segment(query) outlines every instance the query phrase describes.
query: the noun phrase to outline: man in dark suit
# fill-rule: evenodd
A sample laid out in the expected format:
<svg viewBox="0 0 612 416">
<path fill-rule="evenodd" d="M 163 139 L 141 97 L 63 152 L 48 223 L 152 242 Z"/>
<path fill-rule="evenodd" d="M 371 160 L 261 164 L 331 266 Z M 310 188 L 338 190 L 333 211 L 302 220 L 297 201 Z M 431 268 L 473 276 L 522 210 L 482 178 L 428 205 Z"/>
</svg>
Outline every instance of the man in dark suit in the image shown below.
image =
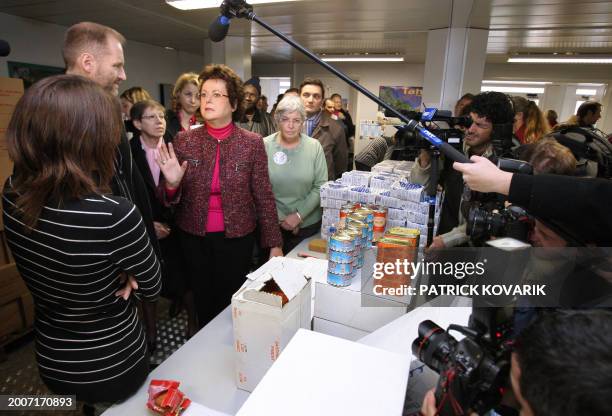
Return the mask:
<svg viewBox="0 0 612 416">
<path fill-rule="evenodd" d="M 342 176 L 342 173 L 347 170 L 348 158 L 348 152 L 344 127 L 339 121 L 333 120 L 327 112 L 322 110 L 322 105 L 324 98 L 324 86 L 321 80 L 309 78 L 306 78 L 301 84 L 299 89 L 300 95 L 306 111 L 306 120 L 304 124 L 304 133 L 318 140 L 321 144 L 325 154 L 328 170 L 328 176 L 329 180 L 334 180 Z"/>
<path fill-rule="evenodd" d="M 90 22 L 81 22 L 72 26 L 66 31 L 62 51 L 63 58 L 65 62 L 67 74 L 79 75 L 91 79 L 113 95 L 117 96 L 120 83 L 126 80 L 123 49 L 126 40 L 120 33 L 110 27 Z M 126 133 L 123 130 L 120 142 L 117 148 L 115 160 L 115 174 L 111 184 L 111 188 L 114 195 L 123 197 L 134 203 L 141 213 L 152 245 L 158 258 L 160 258 L 160 250 L 153 223 L 151 208 L 143 178 L 135 167 Z M 143 302 L 149 347 L 150 351 L 155 348 L 155 315 L 154 304 Z M 138 288 L 133 277 L 129 277 L 125 288 L 129 297 L 129 290 Z"/>
</svg>

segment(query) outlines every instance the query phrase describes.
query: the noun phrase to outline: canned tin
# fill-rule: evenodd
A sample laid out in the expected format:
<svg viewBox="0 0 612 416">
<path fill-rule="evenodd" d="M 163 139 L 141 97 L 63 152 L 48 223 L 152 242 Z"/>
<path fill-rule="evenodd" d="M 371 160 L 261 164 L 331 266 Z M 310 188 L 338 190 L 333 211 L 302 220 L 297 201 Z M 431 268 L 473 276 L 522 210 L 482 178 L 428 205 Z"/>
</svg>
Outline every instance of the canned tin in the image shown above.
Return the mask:
<svg viewBox="0 0 612 416">
<path fill-rule="evenodd" d="M 353 209 L 346 207 L 348 208 L 343 207 L 340 211 L 339 216 L 339 227 L 342 228 L 345 226 L 347 216 L 353 213 Z"/>
<path fill-rule="evenodd" d="M 352 277 L 350 274 L 339 274 L 333 273 L 328 271 L 327 276 L 327 280 L 328 284 L 335 286 L 344 287 L 351 285 Z"/>
<path fill-rule="evenodd" d="M 330 262 L 343 263 L 352 263 L 353 261 L 354 254 L 354 250 L 350 252 L 344 252 L 332 250 L 329 250 L 328 256 Z"/>
<path fill-rule="evenodd" d="M 387 209 L 383 207 L 374 210 L 373 237 L 373 241 L 378 241 L 384 234 L 385 229 L 387 220 Z"/>
<path fill-rule="evenodd" d="M 329 250 L 344 252 L 350 252 L 354 250 L 355 245 L 355 241 L 348 234 L 341 232 L 337 232 L 331 236 L 329 240 Z"/>
<path fill-rule="evenodd" d="M 351 226 L 352 225 L 357 228 L 361 231 L 361 237 L 363 241 L 367 240 L 368 234 L 368 228 L 367 223 L 359 219 L 359 216 L 353 214 L 347 217 L 347 226 Z"/>
<path fill-rule="evenodd" d="M 362 241 L 361 234 L 361 229 L 358 228 L 352 225 L 350 225 L 343 231 L 353 237 L 355 241 L 355 247 L 354 252 L 358 253 L 364 245 L 364 242 Z"/>
<path fill-rule="evenodd" d="M 352 274 L 353 270 L 353 262 L 343 263 L 334 262 L 330 260 L 329 262 L 328 260 L 328 272 L 339 275 Z"/>
</svg>

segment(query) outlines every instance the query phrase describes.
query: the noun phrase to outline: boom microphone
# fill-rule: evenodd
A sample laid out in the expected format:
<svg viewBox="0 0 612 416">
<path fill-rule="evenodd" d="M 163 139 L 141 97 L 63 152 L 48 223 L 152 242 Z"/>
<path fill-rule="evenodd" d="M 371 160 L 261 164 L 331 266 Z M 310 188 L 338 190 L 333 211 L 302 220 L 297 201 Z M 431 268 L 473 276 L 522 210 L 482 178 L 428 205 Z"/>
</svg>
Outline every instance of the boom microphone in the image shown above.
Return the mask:
<svg viewBox="0 0 612 416">
<path fill-rule="evenodd" d="M 11 50 L 10 46 L 8 42 L 4 40 L 0 40 L 0 57 L 5 57 L 9 55 L 11 51 Z"/>
<path fill-rule="evenodd" d="M 224 0 L 220 7 L 220 15 L 213 21 L 209 27 L 209 38 L 214 42 L 220 42 L 226 37 L 229 29 L 230 20 L 235 17 L 244 18 L 250 18 L 253 14 L 253 7 L 244 0 Z"/>
<path fill-rule="evenodd" d="M 229 29 L 230 19 L 229 17 L 223 15 L 219 15 L 211 24 L 208 31 L 208 35 L 211 41 L 215 42 L 219 42 L 223 40 L 227 35 Z"/>
</svg>

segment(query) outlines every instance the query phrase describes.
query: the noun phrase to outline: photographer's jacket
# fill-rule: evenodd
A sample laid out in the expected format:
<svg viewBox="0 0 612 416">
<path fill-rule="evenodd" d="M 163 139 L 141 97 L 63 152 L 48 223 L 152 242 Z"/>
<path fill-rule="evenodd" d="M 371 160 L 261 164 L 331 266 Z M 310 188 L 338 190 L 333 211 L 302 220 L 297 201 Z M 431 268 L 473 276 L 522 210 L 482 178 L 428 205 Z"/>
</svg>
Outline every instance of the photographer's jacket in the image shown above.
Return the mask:
<svg viewBox="0 0 612 416">
<path fill-rule="evenodd" d="M 469 188 L 464 184 L 462 179 L 458 180 L 452 180 L 456 178 L 455 173 L 460 174 L 454 170 L 445 172 L 442 169 L 445 163 L 441 161 L 439 164 L 440 168 L 440 179 L 446 175 L 448 180 L 439 182 L 446 184 L 444 201 L 440 215 L 439 233 L 446 247 L 453 247 L 465 244 L 469 241 L 469 237 L 466 233 L 466 220 L 462 212 L 461 205 L 466 202 L 464 196 L 470 194 Z M 421 167 L 417 158 L 411 170 L 411 182 L 421 184 L 427 188 L 429 184 L 431 176 L 431 163 L 425 167 Z M 482 157 L 491 158 L 494 154 L 493 146 L 490 144 L 482 155 Z M 469 146 L 464 146 L 464 154 L 469 157 L 472 155 L 469 150 Z M 452 163 L 446 168 L 452 170 Z"/>
</svg>

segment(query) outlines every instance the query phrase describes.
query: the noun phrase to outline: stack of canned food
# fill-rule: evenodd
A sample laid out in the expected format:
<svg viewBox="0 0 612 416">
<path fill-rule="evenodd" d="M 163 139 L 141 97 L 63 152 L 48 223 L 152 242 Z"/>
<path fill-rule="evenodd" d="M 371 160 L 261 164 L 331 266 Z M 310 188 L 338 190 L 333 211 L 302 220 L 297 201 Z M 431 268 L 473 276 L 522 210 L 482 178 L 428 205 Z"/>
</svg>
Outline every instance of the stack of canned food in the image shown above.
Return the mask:
<svg viewBox="0 0 612 416">
<path fill-rule="evenodd" d="M 337 286 L 349 286 L 358 269 L 362 269 L 364 262 L 364 250 L 371 247 L 376 238 L 383 235 L 386 222 L 387 212 L 386 208 L 374 205 L 361 205 L 357 203 L 350 203 L 343 206 L 340 211 L 340 220 L 337 231 L 331 235 L 328 250 L 328 283 Z"/>
</svg>

